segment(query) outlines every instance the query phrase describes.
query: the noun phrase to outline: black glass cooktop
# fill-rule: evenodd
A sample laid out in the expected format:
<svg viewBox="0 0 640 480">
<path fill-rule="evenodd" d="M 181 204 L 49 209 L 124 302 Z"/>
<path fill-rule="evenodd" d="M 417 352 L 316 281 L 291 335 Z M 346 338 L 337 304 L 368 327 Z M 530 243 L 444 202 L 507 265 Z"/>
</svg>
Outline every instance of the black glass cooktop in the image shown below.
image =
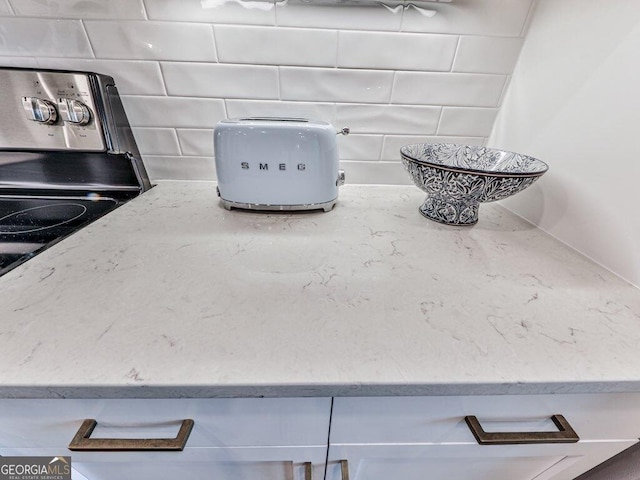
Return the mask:
<svg viewBox="0 0 640 480">
<path fill-rule="evenodd" d="M 55 196 L 0 196 L 0 275 L 4 274 L 57 242 L 116 208 L 122 203 L 112 198 L 91 194 L 84 196 L 59 197 Z"/>
</svg>

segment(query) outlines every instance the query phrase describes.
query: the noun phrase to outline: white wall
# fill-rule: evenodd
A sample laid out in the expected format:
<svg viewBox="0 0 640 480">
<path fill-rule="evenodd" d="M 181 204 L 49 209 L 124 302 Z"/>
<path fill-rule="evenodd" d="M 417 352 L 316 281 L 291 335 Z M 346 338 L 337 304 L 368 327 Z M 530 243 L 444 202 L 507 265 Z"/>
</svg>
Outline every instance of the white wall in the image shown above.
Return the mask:
<svg viewBox="0 0 640 480">
<path fill-rule="evenodd" d="M 636 285 L 640 285 L 640 163 L 637 140 L 640 136 L 640 0 L 539 0 L 534 12 L 529 31 L 501 110 L 488 144 L 536 156 L 550 164 L 550 170 L 536 185 L 502 203 L 507 207 Z"/>
<path fill-rule="evenodd" d="M 431 18 L 415 7 L 395 1 L 358 7 L 302 5 L 295 1 L 195 0 L 0 0 L 0 65 L 95 70 L 115 77 L 152 178 L 215 178 L 213 167 L 212 130 L 217 121 L 227 116 L 270 115 L 306 116 L 331 121 L 336 127 L 351 126 L 352 135 L 339 138 L 343 167 L 349 183 L 410 183 L 399 163 L 399 146 L 420 141 L 447 141 L 482 144 L 490 134 L 506 84 L 518 57 L 532 0 L 455 0 L 451 3 L 425 3 L 425 8 L 437 12 Z"/>
</svg>

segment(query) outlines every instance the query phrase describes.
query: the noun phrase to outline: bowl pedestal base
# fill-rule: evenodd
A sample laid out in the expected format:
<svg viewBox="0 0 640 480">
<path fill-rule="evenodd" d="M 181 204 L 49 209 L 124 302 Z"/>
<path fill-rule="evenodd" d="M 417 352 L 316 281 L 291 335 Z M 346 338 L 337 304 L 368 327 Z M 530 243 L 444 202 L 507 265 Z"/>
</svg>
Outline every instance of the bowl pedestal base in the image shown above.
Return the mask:
<svg viewBox="0 0 640 480">
<path fill-rule="evenodd" d="M 476 224 L 478 220 L 479 202 L 470 198 L 466 198 L 458 200 L 444 199 L 434 196 L 428 195 L 419 209 L 420 213 L 428 219 L 449 225 L 453 225 L 470 226 Z"/>
</svg>

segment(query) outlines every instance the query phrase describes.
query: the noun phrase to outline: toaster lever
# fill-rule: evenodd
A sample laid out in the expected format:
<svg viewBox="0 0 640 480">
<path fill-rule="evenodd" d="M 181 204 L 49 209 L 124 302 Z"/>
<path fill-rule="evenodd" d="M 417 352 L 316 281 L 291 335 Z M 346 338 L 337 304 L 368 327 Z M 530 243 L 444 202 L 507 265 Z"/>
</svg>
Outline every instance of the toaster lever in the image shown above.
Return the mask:
<svg viewBox="0 0 640 480">
<path fill-rule="evenodd" d="M 350 129 L 349 127 L 345 127 L 335 133 L 339 135 L 341 134 L 346 136 L 347 135 L 350 133 Z"/>
</svg>

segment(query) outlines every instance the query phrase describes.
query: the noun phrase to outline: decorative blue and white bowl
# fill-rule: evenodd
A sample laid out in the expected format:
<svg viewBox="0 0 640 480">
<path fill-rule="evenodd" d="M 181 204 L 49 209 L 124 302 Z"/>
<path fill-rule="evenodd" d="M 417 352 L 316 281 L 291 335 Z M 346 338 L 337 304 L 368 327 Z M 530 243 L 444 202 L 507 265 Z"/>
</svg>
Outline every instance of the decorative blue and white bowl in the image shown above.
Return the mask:
<svg viewBox="0 0 640 480">
<path fill-rule="evenodd" d="M 547 164 L 535 158 L 521 154 L 478 146 L 447 144 L 422 144 L 404 145 L 400 150 L 403 164 L 416 186 L 428 194 L 420 209 L 421 214 L 432 220 L 451 225 L 474 225 L 478 220 L 479 203 L 504 199 L 530 186 L 549 169 Z"/>
</svg>

